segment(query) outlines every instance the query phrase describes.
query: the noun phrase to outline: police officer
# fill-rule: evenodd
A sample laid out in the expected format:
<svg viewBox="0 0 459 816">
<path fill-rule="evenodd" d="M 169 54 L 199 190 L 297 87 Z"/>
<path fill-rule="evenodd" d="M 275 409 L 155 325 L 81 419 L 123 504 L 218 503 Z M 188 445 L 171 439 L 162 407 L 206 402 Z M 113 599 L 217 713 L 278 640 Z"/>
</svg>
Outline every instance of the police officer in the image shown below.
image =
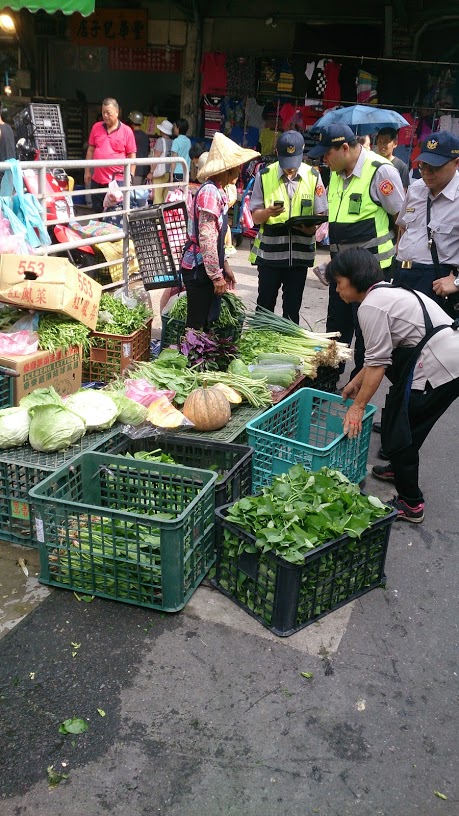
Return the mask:
<svg viewBox="0 0 459 816">
<path fill-rule="evenodd" d="M 320 132 L 318 144 L 307 153 L 310 158 L 322 157 L 331 170 L 330 182 L 328 191 L 330 251 L 332 258 L 341 250 L 352 247 L 363 247 L 375 255 L 381 267 L 389 277 L 395 250 L 394 233 L 391 222 L 400 210 L 404 199 L 404 191 L 399 173 L 390 161 L 361 146 L 349 126 L 334 123 Z M 336 292 L 336 283 L 331 279 L 329 289 L 329 299 L 327 319 L 327 331 L 340 331 L 342 341 L 350 344 L 354 333 L 354 327 L 359 328 L 356 320 L 357 304 L 344 303 Z M 354 375 L 363 365 L 364 352 L 361 334 L 357 332 Z"/>
<path fill-rule="evenodd" d="M 313 265 L 315 253 L 315 227 L 302 225 L 292 228 L 285 224 L 291 217 L 327 213 L 326 193 L 318 170 L 303 163 L 304 138 L 298 131 L 287 131 L 279 136 L 276 149 L 278 161 L 261 170 L 256 176 L 250 205 L 254 223 L 261 226 L 248 259 L 258 267 L 258 294 L 257 305 L 274 312 L 278 292 L 282 285 L 283 316 L 299 324 L 299 314 L 308 268 Z"/>
<path fill-rule="evenodd" d="M 411 185 L 397 221 L 402 234 L 399 243 L 397 255 L 398 267 L 394 275 L 394 283 L 406 285 L 433 297 L 453 318 L 459 315 L 459 284 L 459 138 L 446 131 L 439 131 L 428 136 L 421 144 L 421 152 L 417 158 L 422 178 Z"/>
</svg>

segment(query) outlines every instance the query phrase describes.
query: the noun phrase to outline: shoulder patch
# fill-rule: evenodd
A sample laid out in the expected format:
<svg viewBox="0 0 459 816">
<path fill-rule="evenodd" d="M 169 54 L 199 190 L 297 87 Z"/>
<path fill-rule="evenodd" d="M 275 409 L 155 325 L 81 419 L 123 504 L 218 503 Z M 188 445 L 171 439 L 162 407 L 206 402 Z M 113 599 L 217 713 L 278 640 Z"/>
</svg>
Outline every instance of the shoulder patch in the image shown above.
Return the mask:
<svg viewBox="0 0 459 816">
<path fill-rule="evenodd" d="M 315 195 L 320 197 L 321 196 L 325 194 L 325 188 L 321 184 L 317 185 L 315 191 Z"/>
<path fill-rule="evenodd" d="M 394 190 L 394 186 L 392 182 L 388 179 L 384 179 L 386 180 L 381 181 L 379 185 L 379 189 L 382 194 L 386 196 L 391 195 Z"/>
</svg>

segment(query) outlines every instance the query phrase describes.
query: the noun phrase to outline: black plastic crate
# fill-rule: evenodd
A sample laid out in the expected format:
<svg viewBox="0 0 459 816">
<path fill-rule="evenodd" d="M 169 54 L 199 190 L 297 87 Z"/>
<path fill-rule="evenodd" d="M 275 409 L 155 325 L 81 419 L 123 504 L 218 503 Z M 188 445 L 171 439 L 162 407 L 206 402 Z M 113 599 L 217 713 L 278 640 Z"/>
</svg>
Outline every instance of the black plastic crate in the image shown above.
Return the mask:
<svg viewBox="0 0 459 816">
<path fill-rule="evenodd" d="M 14 117 L 14 122 L 17 138 L 24 138 L 30 140 L 34 146 L 40 150 L 40 160 L 67 160 L 66 138 L 61 115 L 60 106 L 56 104 L 31 103 Z M 55 151 L 51 154 L 50 147 Z"/>
<path fill-rule="evenodd" d="M 346 534 L 309 552 L 301 565 L 292 564 L 271 552 L 263 553 L 259 552 L 236 554 L 241 541 L 255 546 L 255 537 L 233 524 L 226 521 L 228 506 L 216 510 L 216 545 L 217 549 L 216 572 L 212 582 L 220 591 L 278 636 L 288 636 L 374 588 L 385 584 L 384 568 L 391 526 L 397 515 L 396 510 L 377 520 L 363 533 L 360 539 L 352 539 Z"/>
<path fill-rule="evenodd" d="M 134 440 L 126 436 L 121 439 L 117 438 L 106 452 L 123 455 L 127 453 L 134 454 L 140 451 L 146 451 L 150 452 L 158 449 L 162 452 L 171 455 L 177 464 L 207 470 L 211 470 L 219 474 L 215 487 L 215 500 L 216 508 L 225 505 L 251 493 L 251 468 L 252 448 L 240 445 L 235 445 L 204 439 L 197 440 L 189 439 L 184 436 L 167 434 L 158 436 Z"/>
<path fill-rule="evenodd" d="M 331 393 L 336 393 L 337 389 L 337 384 L 340 376 L 339 369 L 328 366 L 319 366 L 317 370 L 317 375 L 315 379 L 313 379 L 306 377 L 301 387 L 306 388 L 310 388 Z"/>
<path fill-rule="evenodd" d="M 130 213 L 128 217 L 129 225 L 129 235 L 133 242 L 144 286 L 148 290 L 180 286 L 181 281 L 180 276 L 180 267 L 182 251 L 187 239 L 187 212 L 185 202 L 176 202 Z"/>
<path fill-rule="evenodd" d="M 36 531 L 32 516 L 28 491 L 57 469 L 84 451 L 95 450 L 103 452 L 121 438 L 120 425 L 107 430 L 86 434 L 75 444 L 64 450 L 51 453 L 36 452 L 29 444 L 0 451 L 0 540 L 6 541 L 31 547 L 38 547 Z"/>
</svg>

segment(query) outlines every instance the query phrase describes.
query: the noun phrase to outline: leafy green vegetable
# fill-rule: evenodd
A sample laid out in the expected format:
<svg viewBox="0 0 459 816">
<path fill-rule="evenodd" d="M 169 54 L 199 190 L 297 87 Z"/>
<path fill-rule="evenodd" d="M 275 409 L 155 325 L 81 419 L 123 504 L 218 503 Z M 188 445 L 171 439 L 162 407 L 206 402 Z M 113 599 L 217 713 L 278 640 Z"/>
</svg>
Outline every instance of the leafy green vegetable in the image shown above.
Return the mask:
<svg viewBox="0 0 459 816">
<path fill-rule="evenodd" d="M 117 419 L 118 413 L 118 406 L 109 394 L 99 390 L 87 389 L 81 389 L 66 400 L 65 404 L 67 408 L 73 411 L 84 420 L 87 432 L 106 429 L 111 427 Z"/>
<path fill-rule="evenodd" d="M 28 410 L 22 406 L 18 407 L 7 408 L 0 410 L 0 449 L 20 446 L 26 442 L 29 434 L 30 422 L 30 416 Z"/>
<path fill-rule="evenodd" d="M 49 788 L 54 788 L 58 786 L 62 780 L 65 780 L 69 778 L 69 774 L 63 774 L 58 772 L 54 770 L 54 765 L 47 766 L 47 779 Z"/>
<path fill-rule="evenodd" d="M 237 525 L 255 536 L 255 548 L 264 552 L 271 551 L 292 563 L 301 564 L 307 552 L 346 533 L 352 539 L 359 538 L 375 519 L 388 515 L 388 508 L 378 500 L 361 494 L 358 485 L 353 484 L 339 472 L 324 468 L 317 472 L 306 471 L 302 465 L 296 464 L 287 473 L 273 479 L 271 487 L 263 489 L 261 494 L 241 499 L 230 507 L 226 516 L 227 521 Z M 239 544 L 238 555 L 245 551 L 250 551 L 250 546 L 241 540 Z"/>
<path fill-rule="evenodd" d="M 143 327 L 151 316 L 151 312 L 144 304 L 140 304 L 131 309 L 121 302 L 122 301 L 109 294 L 103 294 L 100 301 L 99 311 L 99 315 L 96 327 L 96 331 L 120 335 L 128 335 Z"/>
<path fill-rule="evenodd" d="M 110 396 L 117 406 L 119 412 L 118 415 L 118 421 L 136 427 L 144 422 L 147 414 L 148 409 L 144 406 L 127 397 L 123 394 L 115 391 L 110 391 Z"/>
<path fill-rule="evenodd" d="M 312 679 L 314 676 L 312 672 L 300 672 L 301 676 L 306 679 Z"/>
<path fill-rule="evenodd" d="M 29 433 L 29 442 L 35 450 L 46 452 L 61 450 L 66 448 L 78 441 L 84 435 L 86 428 L 86 423 L 81 417 L 68 408 L 55 405 L 48 404 L 46 405 L 36 405 L 30 409 L 31 418 Z"/>
<path fill-rule="evenodd" d="M 74 717 L 65 720 L 59 727 L 59 733 L 64 734 L 79 734 L 84 732 L 88 730 L 88 723 L 84 720 L 80 718 Z"/>
<path fill-rule="evenodd" d="M 90 331 L 88 327 L 76 320 L 72 320 L 64 315 L 60 315 L 55 313 L 41 313 L 37 330 L 39 341 L 39 348 L 51 351 L 61 350 L 65 351 L 74 346 L 82 345 L 84 351 L 89 351 L 90 347 L 90 343 L 89 339 Z"/>
<path fill-rule="evenodd" d="M 434 790 L 434 794 L 439 798 L 443 800 L 447 800 L 448 798 L 447 796 L 440 792 L 436 790 Z"/>
<path fill-rule="evenodd" d="M 232 293 L 224 293 L 221 298 L 221 304 L 220 313 L 218 319 L 213 323 L 212 328 L 218 331 L 219 328 L 224 329 L 231 329 L 240 328 L 243 321 L 245 310 L 245 306 L 242 300 Z M 186 322 L 187 312 L 187 296 L 183 295 L 176 300 L 167 313 L 169 319 L 177 320 Z"/>
<path fill-rule="evenodd" d="M 63 406 L 63 400 L 52 386 L 48 388 L 38 388 L 36 389 L 28 395 L 22 397 L 19 403 L 20 406 L 28 409 L 36 405 L 53 404 Z"/>
</svg>

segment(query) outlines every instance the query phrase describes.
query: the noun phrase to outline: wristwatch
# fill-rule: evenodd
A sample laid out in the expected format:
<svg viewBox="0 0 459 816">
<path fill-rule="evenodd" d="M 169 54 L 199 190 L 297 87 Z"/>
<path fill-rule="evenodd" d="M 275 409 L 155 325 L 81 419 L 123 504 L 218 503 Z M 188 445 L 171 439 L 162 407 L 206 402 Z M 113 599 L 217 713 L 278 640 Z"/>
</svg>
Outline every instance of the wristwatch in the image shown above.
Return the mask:
<svg viewBox="0 0 459 816">
<path fill-rule="evenodd" d="M 459 269 L 458 271 L 458 276 L 454 279 L 453 284 L 454 282 L 455 287 L 459 289 Z"/>
</svg>

